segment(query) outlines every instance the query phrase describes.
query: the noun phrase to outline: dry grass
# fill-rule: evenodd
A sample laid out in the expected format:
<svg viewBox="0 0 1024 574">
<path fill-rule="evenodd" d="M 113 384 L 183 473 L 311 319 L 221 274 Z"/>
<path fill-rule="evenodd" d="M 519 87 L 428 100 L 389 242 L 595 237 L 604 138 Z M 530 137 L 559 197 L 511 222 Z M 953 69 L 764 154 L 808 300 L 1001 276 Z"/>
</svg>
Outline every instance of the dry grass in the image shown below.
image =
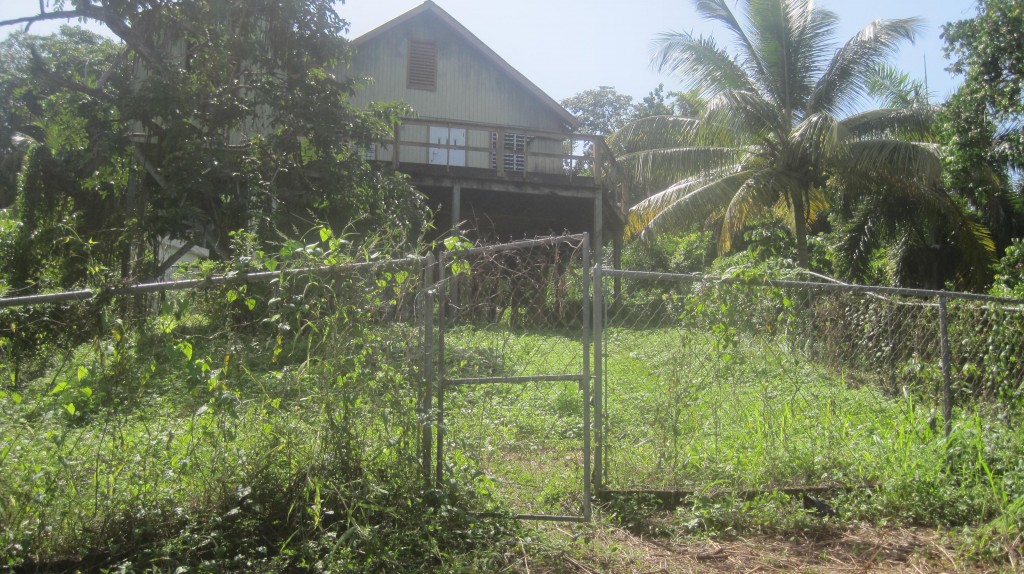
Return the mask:
<svg viewBox="0 0 1024 574">
<path fill-rule="evenodd" d="M 623 529 L 604 524 L 579 528 L 574 532 L 566 525 L 541 526 L 549 535 L 563 538 L 575 551 L 524 550 L 523 556 L 509 570 L 534 574 L 559 572 L 587 574 L 604 573 L 640 574 L 671 573 L 765 573 L 782 572 L 821 573 L 842 572 L 859 573 L 880 572 L 926 574 L 949 573 L 1014 572 L 1009 563 L 1001 569 L 992 564 L 973 563 L 961 557 L 943 534 L 934 530 L 913 528 L 857 526 L 819 531 L 811 535 L 787 537 L 757 535 L 725 539 L 695 540 L 677 540 L 637 536 Z"/>
</svg>

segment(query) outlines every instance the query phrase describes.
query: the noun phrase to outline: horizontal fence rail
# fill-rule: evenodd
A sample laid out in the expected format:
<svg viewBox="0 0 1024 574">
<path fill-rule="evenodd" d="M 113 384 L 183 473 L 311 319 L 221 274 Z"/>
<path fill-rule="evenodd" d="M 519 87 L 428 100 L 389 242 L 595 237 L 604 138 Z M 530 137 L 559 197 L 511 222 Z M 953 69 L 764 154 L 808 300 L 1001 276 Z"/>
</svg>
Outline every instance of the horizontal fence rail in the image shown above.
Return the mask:
<svg viewBox="0 0 1024 574">
<path fill-rule="evenodd" d="M 237 272 L 201 278 L 165 281 L 54 293 L 47 293 L 13 297 L 0 298 L 0 308 L 72 301 L 84 301 L 106 296 L 138 295 L 166 291 L 174 291 L 235 284 L 267 282 L 286 277 L 313 274 L 323 275 L 372 269 L 408 266 L 411 262 L 422 265 L 427 259 L 423 257 L 412 257 L 404 259 L 388 260 L 383 261 L 285 269 L 277 271 Z"/>
</svg>

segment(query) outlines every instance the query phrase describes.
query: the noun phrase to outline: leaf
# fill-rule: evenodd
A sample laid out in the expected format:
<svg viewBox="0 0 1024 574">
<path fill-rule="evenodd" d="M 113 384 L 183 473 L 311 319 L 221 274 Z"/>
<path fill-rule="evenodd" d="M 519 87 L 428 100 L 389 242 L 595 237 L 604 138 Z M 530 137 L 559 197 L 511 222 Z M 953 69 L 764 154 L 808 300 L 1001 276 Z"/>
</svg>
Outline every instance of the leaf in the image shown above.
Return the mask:
<svg viewBox="0 0 1024 574">
<path fill-rule="evenodd" d="M 60 394 L 70 387 L 68 383 L 64 381 L 60 381 L 50 392 L 51 396 Z"/>
<path fill-rule="evenodd" d="M 256 305 L 256 299 L 252 298 L 247 298 L 245 304 L 246 302 L 246 305 L 250 311 L 254 310 L 254 309 Z"/>
<path fill-rule="evenodd" d="M 77 375 L 78 381 L 84 380 L 89 374 L 89 369 L 84 366 L 79 366 L 77 370 Z"/>
<path fill-rule="evenodd" d="M 322 241 L 326 242 L 331 238 L 332 234 L 331 230 L 326 228 L 320 228 L 319 235 Z"/>
<path fill-rule="evenodd" d="M 177 347 L 185 356 L 187 360 L 191 360 L 193 353 L 193 347 L 191 343 L 187 342 L 182 342 L 177 345 Z"/>
<path fill-rule="evenodd" d="M 228 304 L 229 303 L 231 303 L 238 299 L 239 295 L 238 291 L 233 289 L 228 291 L 226 296 Z"/>
<path fill-rule="evenodd" d="M 71 415 L 75 414 L 77 410 L 75 405 L 73 404 L 75 403 L 67 403 L 69 404 L 64 405 L 65 410 Z"/>
</svg>

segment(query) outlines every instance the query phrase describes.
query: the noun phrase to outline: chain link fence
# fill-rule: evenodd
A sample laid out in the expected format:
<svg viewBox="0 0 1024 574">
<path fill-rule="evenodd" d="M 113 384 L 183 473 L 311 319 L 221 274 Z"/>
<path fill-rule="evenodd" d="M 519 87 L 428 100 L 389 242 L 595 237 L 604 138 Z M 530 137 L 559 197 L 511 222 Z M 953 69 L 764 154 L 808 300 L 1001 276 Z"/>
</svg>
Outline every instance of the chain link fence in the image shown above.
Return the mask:
<svg viewBox="0 0 1024 574">
<path fill-rule="evenodd" d="M 672 492 L 870 485 L 892 469 L 911 474 L 921 453 L 941 462 L 952 455 L 943 439 L 956 431 L 957 414 L 980 403 L 1020 405 L 1024 398 L 1024 303 L 976 295 L 789 281 L 593 269 L 588 236 L 578 235 L 447 251 L 440 256 L 371 263 L 228 275 L 119 288 L 0 300 L 0 405 L 4 410 L 0 438 L 1 544 L 37 547 L 54 529 L 106 543 L 142 512 L 163 513 L 168 529 L 185 522 L 178 501 L 200 492 L 213 519 L 238 516 L 287 529 L 294 520 L 330 520 L 327 511 L 371 486 L 366 476 L 399 476 L 444 489 L 450 477 L 473 477 L 488 509 L 536 519 L 589 520 L 592 489 Z M 266 506 L 275 500 L 306 500 L 304 514 Z M 323 491 L 327 485 L 345 484 L 348 490 Z"/>
<path fill-rule="evenodd" d="M 217 276 L 112 289 L 3 299 L 0 333 L 0 409 L 0 554 L 16 556 L 22 547 L 44 555 L 63 555 L 53 540 L 93 540 L 83 547 L 132 547 L 128 537 L 168 536 L 199 552 L 215 550 L 217 524 L 240 521 L 252 526 L 254 548 L 278 530 L 282 541 L 301 524 L 325 524 L 338 519 L 336 509 L 356 500 L 378 496 L 371 486 L 406 474 L 420 485 L 420 431 L 425 421 L 423 371 L 428 258 Z M 167 533 L 141 531 L 132 524 L 166 524 Z M 178 531 L 188 524 L 210 524 L 210 531 Z"/>
<path fill-rule="evenodd" d="M 955 410 L 987 398 L 1019 403 L 1024 385 L 1024 303 L 976 295 L 749 278 L 728 278 L 605 270 L 601 281 L 607 308 L 599 343 L 603 415 L 599 431 L 599 476 L 603 489 L 689 491 L 861 486 L 872 484 L 887 472 L 909 465 L 910 454 L 930 450 L 942 461 L 944 435 L 950 434 Z M 621 295 L 612 296 L 616 279 L 623 283 Z"/>
</svg>

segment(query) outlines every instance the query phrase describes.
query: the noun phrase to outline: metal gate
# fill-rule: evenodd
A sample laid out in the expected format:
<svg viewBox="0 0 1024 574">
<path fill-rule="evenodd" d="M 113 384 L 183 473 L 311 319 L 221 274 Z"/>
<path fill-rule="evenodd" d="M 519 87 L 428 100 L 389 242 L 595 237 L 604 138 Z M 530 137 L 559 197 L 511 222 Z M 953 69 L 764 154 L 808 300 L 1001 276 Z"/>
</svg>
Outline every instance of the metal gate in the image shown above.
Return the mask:
<svg viewBox="0 0 1024 574">
<path fill-rule="evenodd" d="M 452 249 L 440 255 L 437 287 L 437 363 L 432 385 L 423 400 L 424 410 L 431 413 L 437 436 L 433 438 L 428 424 L 423 445 L 434 447 L 434 478 L 439 486 L 448 471 L 476 477 L 478 491 L 491 493 L 521 519 L 571 521 L 589 521 L 591 514 L 590 470 L 591 464 L 590 335 L 590 243 L 586 233 L 468 249 Z"/>
</svg>

